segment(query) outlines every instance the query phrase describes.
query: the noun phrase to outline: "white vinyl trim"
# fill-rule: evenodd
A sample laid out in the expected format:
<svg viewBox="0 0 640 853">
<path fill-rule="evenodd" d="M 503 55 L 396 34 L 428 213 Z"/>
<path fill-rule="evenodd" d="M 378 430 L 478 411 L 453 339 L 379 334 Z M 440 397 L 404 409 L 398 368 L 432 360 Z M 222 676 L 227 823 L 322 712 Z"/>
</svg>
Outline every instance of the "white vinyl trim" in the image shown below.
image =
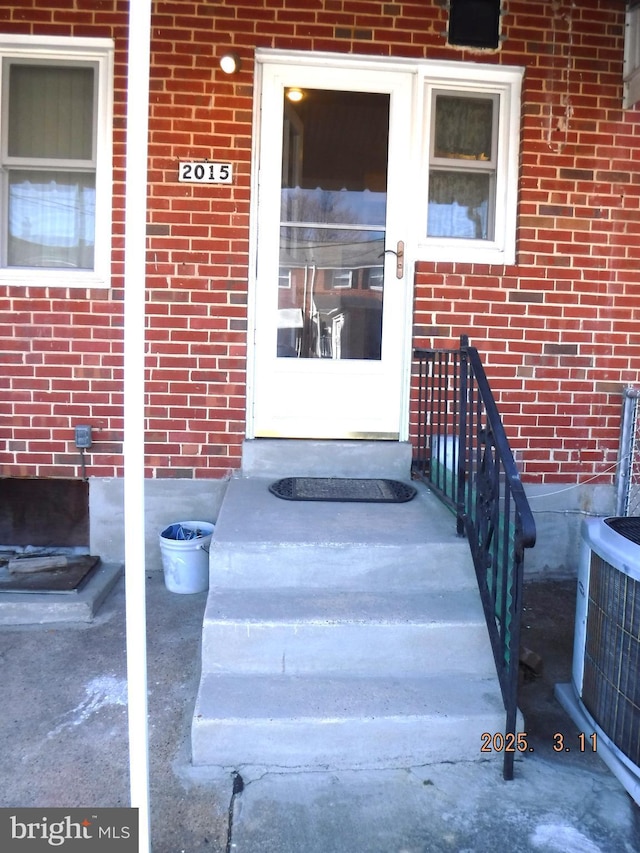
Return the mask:
<svg viewBox="0 0 640 853">
<path fill-rule="evenodd" d="M 111 283 L 112 185 L 112 133 L 113 111 L 114 44 L 111 39 L 90 39 L 86 38 L 2 35 L 0 39 L 0 91 L 2 91 L 2 58 L 25 60 L 43 60 L 49 63 L 90 63 L 98 67 L 96 114 L 96 199 L 94 269 L 44 269 L 12 267 L 0 267 L 0 283 L 8 284 L 73 288 L 108 288 Z M 6 187 L 2 188 L 1 198 L 3 210 L 7 209 Z M 1 121 L 6 124 L 6 104 L 2 104 Z"/>
<path fill-rule="evenodd" d="M 489 66 L 472 63 L 458 63 L 452 68 L 450 63 L 434 63 L 420 68 L 423 93 L 423 105 L 422 135 L 419 145 L 421 156 L 418 184 L 420 191 L 415 220 L 419 229 L 415 235 L 417 260 L 499 264 L 514 264 L 516 257 L 516 234 L 520 131 L 522 68 Z M 432 237 L 426 236 L 429 169 L 429 145 L 431 137 L 433 93 L 447 90 L 454 94 L 465 94 L 496 96 L 499 100 L 498 113 L 494 223 L 493 240 Z"/>
</svg>

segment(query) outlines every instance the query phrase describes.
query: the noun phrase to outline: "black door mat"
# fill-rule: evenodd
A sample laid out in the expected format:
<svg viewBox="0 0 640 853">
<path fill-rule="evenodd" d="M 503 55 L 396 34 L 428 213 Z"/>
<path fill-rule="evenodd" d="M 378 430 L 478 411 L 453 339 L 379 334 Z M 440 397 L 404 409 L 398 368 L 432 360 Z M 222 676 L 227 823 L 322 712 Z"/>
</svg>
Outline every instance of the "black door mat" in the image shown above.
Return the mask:
<svg viewBox="0 0 640 853">
<path fill-rule="evenodd" d="M 78 593 L 87 581 L 100 562 L 100 557 L 87 555 L 82 555 L 74 557 L 70 557 L 66 566 L 58 569 L 21 574 L 10 573 L 6 563 L 0 566 L 0 593 L 8 592 L 17 593 L 48 593 L 59 594 Z"/>
<path fill-rule="evenodd" d="M 297 501 L 362 502 L 402 503 L 409 501 L 416 495 L 417 491 L 414 487 L 397 480 L 382 479 L 321 478 L 309 477 L 293 477 L 279 480 L 269 486 L 269 490 L 278 497 L 286 500 Z"/>
</svg>

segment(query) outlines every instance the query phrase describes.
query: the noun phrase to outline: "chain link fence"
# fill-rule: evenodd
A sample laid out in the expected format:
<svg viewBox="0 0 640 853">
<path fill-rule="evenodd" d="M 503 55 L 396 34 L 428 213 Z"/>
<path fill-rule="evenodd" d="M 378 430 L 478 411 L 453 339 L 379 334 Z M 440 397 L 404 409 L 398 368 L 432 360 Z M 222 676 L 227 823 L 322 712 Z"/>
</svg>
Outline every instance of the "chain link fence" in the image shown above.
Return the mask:
<svg viewBox="0 0 640 853">
<path fill-rule="evenodd" d="M 640 516 L 640 389 L 626 387 L 623 393 L 622 415 L 617 480 L 617 506 L 616 515 L 621 516 Z"/>
</svg>

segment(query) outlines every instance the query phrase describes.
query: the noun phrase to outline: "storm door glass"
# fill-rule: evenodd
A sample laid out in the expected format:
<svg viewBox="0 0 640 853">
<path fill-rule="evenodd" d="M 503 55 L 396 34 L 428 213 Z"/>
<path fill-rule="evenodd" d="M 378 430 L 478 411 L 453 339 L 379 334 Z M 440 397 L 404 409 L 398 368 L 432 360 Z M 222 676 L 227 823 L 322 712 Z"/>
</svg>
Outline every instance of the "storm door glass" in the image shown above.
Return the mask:
<svg viewBox="0 0 640 853">
<path fill-rule="evenodd" d="M 383 277 L 387 189 L 387 162 L 389 123 L 389 95 L 313 89 L 285 91 L 284 111 L 278 294 L 278 336 L 277 351 L 278 357 L 380 360 L 382 347 Z"/>
</svg>

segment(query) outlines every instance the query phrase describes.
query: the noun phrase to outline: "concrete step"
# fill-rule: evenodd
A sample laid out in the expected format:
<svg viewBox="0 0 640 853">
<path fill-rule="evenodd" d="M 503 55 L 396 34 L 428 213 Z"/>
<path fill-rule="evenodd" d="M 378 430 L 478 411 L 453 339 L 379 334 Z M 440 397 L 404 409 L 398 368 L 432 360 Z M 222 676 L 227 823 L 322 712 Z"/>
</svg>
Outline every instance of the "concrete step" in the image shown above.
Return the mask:
<svg viewBox="0 0 640 853">
<path fill-rule="evenodd" d="M 381 443 L 327 442 L 314 449 L 315 442 L 265 442 L 245 444 L 243 478 L 230 480 L 210 548 L 210 588 L 203 628 L 202 673 L 192 728 L 192 757 L 194 764 L 238 769 L 250 765 L 275 769 L 397 767 L 434 762 L 481 759 L 481 735 L 504 730 L 504 710 L 467 541 L 455 535 L 455 517 L 420 483 L 416 498 L 404 504 L 293 502 L 274 497 L 267 487 L 283 476 L 382 476 L 407 480 L 409 467 L 398 461 L 406 449 Z"/>
<path fill-rule="evenodd" d="M 421 676 L 446 672 L 491 677 L 496 673 L 478 591 L 372 593 L 328 590 L 270 589 L 266 590 L 214 590 L 209 595 L 203 624 L 202 667 L 204 672 L 279 674 L 299 675 L 311 673 L 369 675 Z"/>
<path fill-rule="evenodd" d="M 288 769 L 357 769 L 412 766 L 445 761 L 465 761 L 490 757 L 480 753 L 482 733 L 503 731 L 504 711 L 496 679 L 473 679 L 468 676 L 442 675 L 420 678 L 384 678 L 264 676 L 243 676 L 206 674 L 201 681 L 192 728 L 192 760 L 195 765 L 211 765 L 240 770 L 244 765 Z"/>
<path fill-rule="evenodd" d="M 252 439 L 243 441 L 242 472 L 244 477 L 271 477 L 276 478 L 297 476 L 373 478 L 407 479 L 410 475 L 412 450 L 410 442 L 349 440 Z"/>
<path fill-rule="evenodd" d="M 243 478 L 230 481 L 216 525 L 210 553 L 210 584 L 212 588 L 269 588 L 301 586 L 307 588 L 359 589 L 368 591 L 420 589 L 429 590 L 477 588 L 467 541 L 455 534 L 455 518 L 423 484 L 415 484 L 419 493 L 411 502 L 400 504 L 302 502 L 282 500 L 269 492 L 270 478 Z"/>
</svg>

